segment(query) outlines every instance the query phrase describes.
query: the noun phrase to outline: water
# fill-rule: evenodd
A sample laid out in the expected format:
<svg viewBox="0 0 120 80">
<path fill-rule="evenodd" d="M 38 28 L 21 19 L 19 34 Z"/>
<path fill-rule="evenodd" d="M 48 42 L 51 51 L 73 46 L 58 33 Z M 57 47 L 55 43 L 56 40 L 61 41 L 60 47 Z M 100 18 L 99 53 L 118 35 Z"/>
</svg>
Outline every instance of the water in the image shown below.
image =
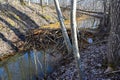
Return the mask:
<svg viewBox="0 0 120 80">
<path fill-rule="evenodd" d="M 37 78 L 41 79 L 45 77 L 47 73 L 48 74 L 50 73 L 53 72 L 54 68 L 54 63 L 56 63 L 52 61 L 55 61 L 53 57 L 51 55 L 47 54 L 46 55 L 44 51 L 28 51 L 30 52 L 25 52 L 24 56 L 23 54 L 18 54 L 8 59 L 1 62 L 0 63 L 0 80 L 37 80 Z"/>
</svg>

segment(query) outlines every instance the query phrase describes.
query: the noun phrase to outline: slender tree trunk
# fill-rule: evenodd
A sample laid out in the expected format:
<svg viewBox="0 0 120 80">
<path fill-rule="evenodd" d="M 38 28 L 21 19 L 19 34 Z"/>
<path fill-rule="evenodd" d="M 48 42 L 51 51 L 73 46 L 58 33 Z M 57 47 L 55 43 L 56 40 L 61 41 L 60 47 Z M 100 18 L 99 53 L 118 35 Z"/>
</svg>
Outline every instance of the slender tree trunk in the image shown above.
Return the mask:
<svg viewBox="0 0 120 80">
<path fill-rule="evenodd" d="M 71 0 L 71 28 L 72 40 L 73 50 L 74 56 L 76 60 L 77 64 L 77 68 L 79 69 L 79 74 L 80 80 L 82 80 L 80 66 L 80 57 L 78 45 L 77 32 L 77 27 L 76 16 L 76 12 L 77 0 Z"/>
<path fill-rule="evenodd" d="M 20 0 L 21 5 L 25 5 L 25 4 L 24 0 Z"/>
<path fill-rule="evenodd" d="M 31 4 L 31 0 L 29 0 L 29 6 Z"/>
<path fill-rule="evenodd" d="M 61 10 L 59 5 L 59 1 L 58 0 L 54 0 L 55 5 L 58 16 L 60 23 L 60 27 L 61 25 L 62 32 L 66 46 L 67 46 L 68 53 L 71 53 L 72 51 L 72 46 L 68 35 L 67 32 L 64 22 L 64 21 Z"/>
<path fill-rule="evenodd" d="M 9 3 L 9 0 L 6 0 L 6 3 Z"/>
<path fill-rule="evenodd" d="M 109 69 L 115 67 L 119 64 L 120 60 L 120 0 L 111 0 L 111 2 L 110 7 L 111 5 L 110 10 L 110 22 L 111 28 L 110 35 L 108 41 L 108 51 L 107 55 L 108 61 L 108 68 L 106 72 L 112 71 Z"/>
<path fill-rule="evenodd" d="M 42 0 L 40 0 L 40 5 L 43 6 L 43 4 Z"/>
<path fill-rule="evenodd" d="M 46 5 L 49 5 L 48 0 L 46 0 Z"/>
</svg>

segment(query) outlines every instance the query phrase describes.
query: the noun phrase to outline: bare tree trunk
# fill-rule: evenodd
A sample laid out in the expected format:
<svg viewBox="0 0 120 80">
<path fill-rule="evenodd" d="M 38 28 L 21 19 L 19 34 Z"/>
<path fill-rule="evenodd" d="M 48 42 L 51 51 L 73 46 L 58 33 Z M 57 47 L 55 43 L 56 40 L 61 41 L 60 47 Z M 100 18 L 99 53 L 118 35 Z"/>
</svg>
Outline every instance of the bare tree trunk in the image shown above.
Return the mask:
<svg viewBox="0 0 120 80">
<path fill-rule="evenodd" d="M 29 0 L 29 6 L 31 4 L 31 0 Z"/>
<path fill-rule="evenodd" d="M 25 4 L 24 0 L 20 0 L 21 5 L 25 5 Z"/>
<path fill-rule="evenodd" d="M 119 64 L 120 60 L 120 0 L 111 0 L 111 4 L 110 7 L 111 5 L 110 10 L 110 22 L 111 28 L 108 44 L 108 51 L 107 55 L 108 61 L 108 69 L 105 71 L 107 72 L 111 71 L 112 68 L 114 67 L 114 68 Z"/>
<path fill-rule="evenodd" d="M 80 67 L 80 57 L 78 45 L 77 32 L 77 27 L 76 16 L 76 12 L 77 0 L 71 0 L 71 28 L 72 40 L 73 50 L 74 56 L 76 60 L 77 64 L 77 68 L 80 70 L 78 71 L 79 73 L 80 80 L 82 80 L 81 72 Z"/>
<path fill-rule="evenodd" d="M 40 0 L 40 5 L 43 6 L 43 4 L 42 0 Z"/>
<path fill-rule="evenodd" d="M 6 3 L 9 3 L 9 0 L 6 0 Z"/>
<path fill-rule="evenodd" d="M 46 5 L 49 5 L 48 0 L 46 0 Z"/>
<path fill-rule="evenodd" d="M 59 1 L 58 0 L 54 0 L 55 5 L 58 16 L 60 23 L 60 27 L 61 25 L 62 32 L 66 46 L 67 46 L 68 53 L 71 53 L 72 51 L 72 46 L 68 35 L 67 32 L 64 22 L 64 21 L 61 10 L 59 5 Z"/>
</svg>

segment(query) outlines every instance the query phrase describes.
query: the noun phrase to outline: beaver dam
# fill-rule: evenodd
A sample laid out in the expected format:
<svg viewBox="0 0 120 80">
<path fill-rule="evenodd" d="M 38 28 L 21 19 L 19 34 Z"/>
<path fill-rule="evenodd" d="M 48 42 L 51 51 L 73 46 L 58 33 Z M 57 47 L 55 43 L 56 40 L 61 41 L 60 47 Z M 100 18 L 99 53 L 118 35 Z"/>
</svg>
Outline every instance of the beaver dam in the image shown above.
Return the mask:
<svg viewBox="0 0 120 80">
<path fill-rule="evenodd" d="M 26 35 L 26 37 L 25 48 L 30 49 L 44 49 L 44 50 L 50 47 L 51 46 L 56 46 L 56 49 L 60 51 L 62 51 L 66 50 L 64 40 L 63 38 L 61 29 L 53 29 L 55 30 L 49 29 L 41 29 L 37 30 L 32 30 L 26 33 L 29 35 Z M 78 32 L 79 36 L 78 35 L 79 43 L 85 44 L 84 45 L 85 48 L 85 45 L 89 44 L 88 39 L 89 38 L 93 38 L 95 37 L 94 34 L 93 34 L 89 32 L 85 32 L 84 30 L 84 34 L 83 32 L 81 37 L 80 38 L 81 32 Z M 71 31 L 69 28 L 67 31 L 70 38 L 71 41 Z M 83 46 L 82 47 L 83 49 Z"/>
<path fill-rule="evenodd" d="M 64 40 L 62 34 L 62 32 L 60 28 L 59 22 L 56 22 L 56 23 L 44 26 L 40 27 L 42 28 L 30 30 L 26 32 L 26 39 L 25 46 L 24 50 L 25 48 L 30 49 L 28 48 L 32 49 L 30 48 L 34 49 L 32 48 L 37 49 L 45 49 L 51 46 L 51 45 L 54 46 L 52 45 L 56 46 L 56 49 L 64 51 L 64 50 L 61 49 L 65 49 L 66 51 Z M 88 39 L 90 38 L 94 38 L 99 31 L 99 29 L 97 28 L 99 24 L 99 18 L 97 21 L 95 18 L 89 16 L 83 15 L 77 18 L 78 24 L 78 35 L 79 43 L 84 44 L 84 46 L 82 44 L 82 47 L 84 47 L 88 44 L 89 44 L 89 43 Z M 65 20 L 64 22 L 66 26 L 68 34 L 68 35 L 70 38 L 71 41 L 71 33 L 70 24 L 70 20 Z M 97 22 L 96 24 L 95 19 Z M 93 30 L 92 28 L 93 26 Z"/>
</svg>

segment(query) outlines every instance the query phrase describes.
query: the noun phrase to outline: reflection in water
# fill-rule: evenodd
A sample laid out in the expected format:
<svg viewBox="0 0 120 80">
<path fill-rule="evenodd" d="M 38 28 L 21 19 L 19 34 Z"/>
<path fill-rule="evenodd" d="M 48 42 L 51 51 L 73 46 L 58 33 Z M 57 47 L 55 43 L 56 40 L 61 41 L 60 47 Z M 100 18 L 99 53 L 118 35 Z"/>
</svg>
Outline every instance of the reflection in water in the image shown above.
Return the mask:
<svg viewBox="0 0 120 80">
<path fill-rule="evenodd" d="M 39 52 L 41 51 L 36 51 L 36 50 L 34 51 L 30 51 L 25 53 L 24 55 L 18 54 L 4 61 L 0 62 L 0 80 L 34 80 L 41 79 L 47 76 L 46 74 L 51 73 L 53 70 L 53 65 L 50 64 L 53 62 L 50 62 L 52 58 L 50 58 L 50 55 L 43 51 Z"/>
<path fill-rule="evenodd" d="M 35 69 L 35 74 L 37 77 L 38 73 L 37 75 L 38 71 L 38 67 L 36 66 L 38 66 L 37 63 L 37 59 L 36 52 L 38 51 L 34 50 L 34 57 Z"/>
<path fill-rule="evenodd" d="M 11 70 L 9 70 L 7 65 L 6 64 L 4 68 L 6 73 L 7 73 L 8 77 L 9 80 L 12 80 L 12 75 L 10 71 Z"/>
<path fill-rule="evenodd" d="M 27 72 L 24 72 L 24 66 L 23 68 L 24 65 L 22 60 L 20 58 L 19 63 L 20 68 L 21 78 L 23 80 L 25 80 L 25 73 Z"/>
<path fill-rule="evenodd" d="M 28 58 L 29 70 L 28 69 L 29 73 L 29 80 L 32 80 L 32 72 L 33 70 L 31 68 L 31 56 L 32 55 L 28 54 Z"/>
</svg>

